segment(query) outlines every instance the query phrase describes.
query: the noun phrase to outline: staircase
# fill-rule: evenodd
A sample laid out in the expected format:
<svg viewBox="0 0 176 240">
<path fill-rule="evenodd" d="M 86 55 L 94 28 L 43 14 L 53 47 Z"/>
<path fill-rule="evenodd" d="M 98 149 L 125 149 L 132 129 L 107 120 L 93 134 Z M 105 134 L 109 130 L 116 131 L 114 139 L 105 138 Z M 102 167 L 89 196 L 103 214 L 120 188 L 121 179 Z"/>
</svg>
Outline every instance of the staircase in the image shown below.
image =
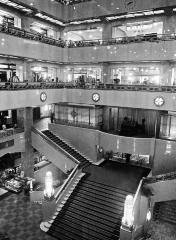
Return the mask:
<svg viewBox="0 0 176 240">
<path fill-rule="evenodd" d="M 172 224 L 176 225 L 176 201 L 167 201 L 165 202 L 159 202 L 155 203 L 154 212 L 153 214 L 154 220 L 159 220 L 171 223 Z"/>
<path fill-rule="evenodd" d="M 129 192 L 97 182 L 90 177 L 86 175 L 79 182 L 64 205 L 61 210 L 55 218 L 51 221 L 49 225 L 47 224 L 48 229 L 47 233 L 52 236 L 59 240 L 115 240 L 119 239 L 121 222 L 122 217 L 125 198 L 129 193 Z"/>
<path fill-rule="evenodd" d="M 92 161 L 87 159 L 87 158 L 77 151 L 77 150 L 70 146 L 64 141 L 57 136 L 52 133 L 52 132 L 48 130 L 45 130 L 41 132 L 43 133 L 43 134 L 52 141 L 56 144 L 66 152 L 70 155 L 72 155 L 74 158 L 80 162 L 79 166 L 80 168 L 84 168 L 90 165 Z"/>
</svg>

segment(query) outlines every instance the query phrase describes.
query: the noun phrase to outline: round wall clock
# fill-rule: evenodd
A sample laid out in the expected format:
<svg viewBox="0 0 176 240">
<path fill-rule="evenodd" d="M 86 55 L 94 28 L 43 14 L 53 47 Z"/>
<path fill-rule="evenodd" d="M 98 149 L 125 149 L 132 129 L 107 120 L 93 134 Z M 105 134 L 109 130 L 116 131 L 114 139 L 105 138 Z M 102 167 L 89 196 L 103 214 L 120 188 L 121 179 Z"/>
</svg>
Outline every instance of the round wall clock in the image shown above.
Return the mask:
<svg viewBox="0 0 176 240">
<path fill-rule="evenodd" d="M 47 98 L 47 94 L 44 92 L 43 91 L 40 95 L 40 100 L 43 102 L 45 102 Z"/>
<path fill-rule="evenodd" d="M 92 95 L 92 99 L 94 102 L 98 102 L 100 100 L 100 96 L 99 93 L 93 93 Z"/>
<path fill-rule="evenodd" d="M 163 97 L 161 96 L 159 96 L 154 99 L 154 104 L 159 107 L 163 105 L 165 101 Z"/>
</svg>

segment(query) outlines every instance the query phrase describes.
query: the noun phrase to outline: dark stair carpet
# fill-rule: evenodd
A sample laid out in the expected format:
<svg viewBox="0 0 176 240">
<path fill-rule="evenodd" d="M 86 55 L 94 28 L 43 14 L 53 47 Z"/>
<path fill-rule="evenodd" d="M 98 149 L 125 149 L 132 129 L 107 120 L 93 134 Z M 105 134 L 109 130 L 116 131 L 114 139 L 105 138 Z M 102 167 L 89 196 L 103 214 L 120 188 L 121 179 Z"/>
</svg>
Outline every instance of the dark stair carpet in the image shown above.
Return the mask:
<svg viewBox="0 0 176 240">
<path fill-rule="evenodd" d="M 90 165 L 90 163 L 87 159 L 74 149 L 66 143 L 59 138 L 58 136 L 54 135 L 51 131 L 47 130 L 45 130 L 41 132 L 46 136 L 53 142 L 56 144 L 65 151 L 71 155 L 80 162 L 79 166 L 80 168 L 84 168 Z"/>
<path fill-rule="evenodd" d="M 103 166 L 98 166 L 90 165 L 86 168 L 84 170 L 85 173 L 89 173 L 90 177 L 89 178 L 94 181 L 114 187 L 118 186 L 118 188 L 123 189 L 130 192 L 135 193 L 139 183 L 142 178 L 142 177 L 146 177 L 150 171 L 150 169 L 142 167 L 137 166 L 133 166 L 126 164 L 111 161 L 107 161 Z"/>
<path fill-rule="evenodd" d="M 154 212 L 153 214 L 154 220 L 157 220 L 171 223 L 172 224 L 176 225 L 176 202 L 175 200 L 173 201 L 159 202 L 155 203 Z"/>
<path fill-rule="evenodd" d="M 94 166 L 82 155 L 48 130 L 42 132 L 51 140 L 78 160 L 86 175 L 81 179 L 52 224 L 47 233 L 59 240 L 119 240 L 121 222 L 122 218 L 125 199 L 128 194 L 134 194 L 142 177 L 147 176 L 150 170 L 139 167 L 136 167 L 112 162 L 108 162 L 100 166 Z"/>
<path fill-rule="evenodd" d="M 89 180 L 88 176 L 84 176 L 80 181 L 60 212 L 52 224 L 48 232 L 47 233 L 52 236 L 59 240 L 115 240 L 119 239 L 120 230 L 121 222 L 122 217 L 125 198 L 129 193 L 129 192 L 114 187 L 110 187 L 106 185 L 93 181 Z"/>
</svg>

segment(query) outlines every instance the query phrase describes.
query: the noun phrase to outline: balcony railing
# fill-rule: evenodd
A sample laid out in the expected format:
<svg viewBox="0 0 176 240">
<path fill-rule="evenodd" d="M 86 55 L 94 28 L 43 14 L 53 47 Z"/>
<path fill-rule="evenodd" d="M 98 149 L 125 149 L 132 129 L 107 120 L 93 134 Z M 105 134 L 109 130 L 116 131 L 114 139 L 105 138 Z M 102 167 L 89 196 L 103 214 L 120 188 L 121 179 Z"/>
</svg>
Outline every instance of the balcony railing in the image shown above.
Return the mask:
<svg viewBox="0 0 176 240">
<path fill-rule="evenodd" d="M 3 139 L 8 137 L 14 135 L 14 129 L 12 128 L 4 130 L 2 130 L 0 132 L 0 139 Z"/>
<path fill-rule="evenodd" d="M 67 88 L 72 89 L 97 90 L 107 90 L 126 91 L 138 91 L 157 92 L 166 92 L 175 93 L 176 91 L 176 86 L 170 86 L 144 85 L 133 85 L 113 84 L 103 84 L 103 83 L 96 85 L 91 85 L 78 86 L 73 83 L 61 82 L 29 82 L 25 81 L 25 82 L 12 83 L 8 82 L 0 83 L 0 90 L 18 90 L 37 89 L 54 89 Z"/>
<path fill-rule="evenodd" d="M 69 40 L 67 41 L 60 39 L 54 39 L 43 35 L 38 33 L 35 33 L 18 28 L 1 24 L 0 27 L 0 32 L 18 37 L 23 38 L 25 38 L 36 41 L 40 41 L 40 42 L 52 45 L 63 48 L 68 47 L 68 48 L 87 47 L 91 47 L 104 46 L 122 44 L 137 43 L 146 42 L 154 42 L 165 41 L 176 40 L 176 35 L 175 33 L 169 34 L 162 34 L 160 35 L 156 33 L 154 33 L 143 35 L 139 35 L 131 37 L 122 37 L 106 39 L 102 40 L 102 39 L 89 40 L 73 41 Z"/>
<path fill-rule="evenodd" d="M 55 123 L 58 124 L 71 126 L 83 128 L 96 129 L 100 129 L 102 124 L 103 123 L 96 124 L 98 123 L 79 122 L 81 121 L 78 122 L 65 119 L 55 119 Z"/>
<path fill-rule="evenodd" d="M 164 174 L 163 174 L 150 177 L 146 178 L 145 178 L 144 182 L 147 184 L 155 183 L 161 181 L 173 180 L 176 179 L 176 172 L 172 172 Z"/>
</svg>

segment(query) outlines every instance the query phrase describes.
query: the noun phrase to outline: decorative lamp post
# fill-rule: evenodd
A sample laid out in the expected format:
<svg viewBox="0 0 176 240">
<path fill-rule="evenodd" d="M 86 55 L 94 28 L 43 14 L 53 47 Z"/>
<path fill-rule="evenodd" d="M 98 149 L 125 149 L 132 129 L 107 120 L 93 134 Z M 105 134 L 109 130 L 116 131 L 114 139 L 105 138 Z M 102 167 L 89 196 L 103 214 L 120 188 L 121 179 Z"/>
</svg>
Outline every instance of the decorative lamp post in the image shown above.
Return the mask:
<svg viewBox="0 0 176 240">
<path fill-rule="evenodd" d="M 134 199 L 132 195 L 127 195 L 125 200 L 124 207 L 124 214 L 122 219 L 122 223 L 120 231 L 120 239 L 123 240 L 129 240 L 133 239 L 133 235 L 132 237 L 133 231 L 132 232 L 133 228 L 134 219 L 133 212 L 133 203 Z"/>
<path fill-rule="evenodd" d="M 131 227 L 132 229 L 134 219 L 133 212 L 133 196 L 131 195 L 127 195 L 126 198 L 124 208 L 124 217 L 123 215 L 122 222 L 123 226 L 124 226 L 130 229 Z"/>
<path fill-rule="evenodd" d="M 54 198 L 54 192 L 53 183 L 53 179 L 52 172 L 48 171 L 47 173 L 46 171 L 45 182 L 44 197 L 45 200 L 53 200 Z"/>
<path fill-rule="evenodd" d="M 47 173 L 46 171 L 45 181 L 44 198 L 42 204 L 43 217 L 43 221 L 49 221 L 53 215 L 55 211 L 56 207 L 56 201 L 54 196 L 53 179 L 52 172 L 48 171 Z"/>
</svg>

